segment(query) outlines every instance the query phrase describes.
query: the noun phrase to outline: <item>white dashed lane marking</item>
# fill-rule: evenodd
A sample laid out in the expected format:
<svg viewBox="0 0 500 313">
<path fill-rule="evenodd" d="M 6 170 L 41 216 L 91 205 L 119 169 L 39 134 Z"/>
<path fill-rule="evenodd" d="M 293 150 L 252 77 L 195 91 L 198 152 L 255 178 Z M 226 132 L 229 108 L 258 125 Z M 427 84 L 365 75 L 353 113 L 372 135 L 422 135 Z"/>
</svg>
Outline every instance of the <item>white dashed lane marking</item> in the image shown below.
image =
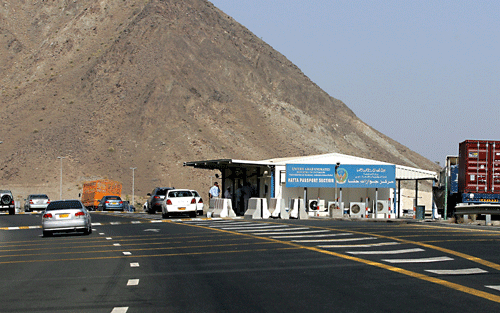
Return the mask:
<svg viewBox="0 0 500 313">
<path fill-rule="evenodd" d="M 289 227 L 286 225 L 270 225 L 266 226 L 251 226 L 233 227 L 225 227 L 220 229 L 227 230 L 231 230 L 250 229 L 269 229 L 278 228 Z"/>
<path fill-rule="evenodd" d="M 426 258 L 410 259 L 383 259 L 382 261 L 390 263 L 427 263 L 436 262 L 451 261 L 455 259 L 445 256 L 441 257 Z"/>
<path fill-rule="evenodd" d="M 292 233 L 286 233 L 289 234 L 298 234 L 303 232 L 297 232 L 295 233 L 291 232 L 292 231 L 296 231 L 301 230 L 301 231 L 310 229 L 305 227 L 303 228 L 286 228 L 274 229 L 248 230 L 240 230 L 240 232 L 256 232 L 254 233 L 261 232 L 270 232 L 267 234 L 271 234 L 279 232 L 290 232 Z M 315 232 L 329 232 L 329 230 L 322 230 L 320 231 L 312 231 Z M 262 235 L 266 235 L 266 233 L 262 233 L 264 234 L 259 234 Z"/>
<path fill-rule="evenodd" d="M 139 267 L 139 263 L 130 263 L 130 267 Z"/>
<path fill-rule="evenodd" d="M 128 311 L 128 307 L 116 307 L 110 312 L 113 313 L 126 313 Z"/>
<path fill-rule="evenodd" d="M 121 252 L 125 255 L 132 255 L 132 253 L 130 252 Z"/>
<path fill-rule="evenodd" d="M 488 271 L 478 268 L 470 268 L 466 269 L 446 270 L 425 270 L 425 271 L 436 274 L 441 275 L 470 275 L 488 273 Z"/>
<path fill-rule="evenodd" d="M 139 283 L 139 279 L 129 279 L 127 283 L 127 286 L 137 286 Z"/>
<path fill-rule="evenodd" d="M 327 239 L 309 240 L 291 240 L 294 242 L 336 242 L 341 242 L 356 241 L 369 240 L 378 239 L 375 237 L 361 237 L 359 238 L 352 238 L 334 239 Z"/>
<path fill-rule="evenodd" d="M 389 250 L 387 251 L 349 251 L 346 253 L 357 255 L 375 255 L 394 254 L 399 254 L 408 253 L 421 252 L 426 250 L 419 248 L 413 248 L 411 249 Z"/>
<path fill-rule="evenodd" d="M 394 245 L 398 245 L 401 243 L 395 242 L 381 242 L 383 243 L 364 244 L 344 245 L 345 244 L 339 245 L 318 245 L 318 247 L 325 248 L 366 248 L 384 246 Z"/>
<path fill-rule="evenodd" d="M 353 235 L 350 233 L 341 233 L 321 234 L 315 234 L 311 235 L 310 233 L 305 232 L 299 235 L 281 235 L 280 233 L 280 236 L 271 236 L 271 238 L 279 239 L 288 238 L 298 238 L 302 237 L 315 238 L 334 237 L 340 236 Z"/>
</svg>

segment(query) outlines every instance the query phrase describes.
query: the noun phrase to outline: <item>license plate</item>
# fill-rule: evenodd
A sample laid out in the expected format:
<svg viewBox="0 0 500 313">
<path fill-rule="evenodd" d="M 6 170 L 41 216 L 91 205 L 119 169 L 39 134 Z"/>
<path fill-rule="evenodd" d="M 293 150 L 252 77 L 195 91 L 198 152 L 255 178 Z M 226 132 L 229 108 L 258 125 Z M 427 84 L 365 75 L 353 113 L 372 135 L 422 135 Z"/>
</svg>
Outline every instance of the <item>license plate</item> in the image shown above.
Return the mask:
<svg viewBox="0 0 500 313">
<path fill-rule="evenodd" d="M 180 207 L 177 209 L 181 210 L 185 210 L 187 208 L 183 207 Z"/>
<path fill-rule="evenodd" d="M 59 214 L 59 217 L 62 218 L 68 218 L 69 216 L 69 214 Z"/>
</svg>

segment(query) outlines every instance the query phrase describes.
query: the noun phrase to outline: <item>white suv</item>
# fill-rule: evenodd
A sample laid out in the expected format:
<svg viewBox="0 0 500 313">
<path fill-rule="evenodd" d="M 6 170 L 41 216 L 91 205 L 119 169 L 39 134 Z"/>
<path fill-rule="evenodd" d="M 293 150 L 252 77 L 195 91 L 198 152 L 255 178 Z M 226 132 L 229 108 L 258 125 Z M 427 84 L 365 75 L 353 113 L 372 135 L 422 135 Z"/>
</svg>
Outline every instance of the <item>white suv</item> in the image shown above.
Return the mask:
<svg viewBox="0 0 500 313">
<path fill-rule="evenodd" d="M 11 191 L 7 190 L 0 190 L 0 211 L 7 211 L 8 209 L 9 215 L 14 215 L 15 213 L 15 202 L 12 194 Z"/>
</svg>

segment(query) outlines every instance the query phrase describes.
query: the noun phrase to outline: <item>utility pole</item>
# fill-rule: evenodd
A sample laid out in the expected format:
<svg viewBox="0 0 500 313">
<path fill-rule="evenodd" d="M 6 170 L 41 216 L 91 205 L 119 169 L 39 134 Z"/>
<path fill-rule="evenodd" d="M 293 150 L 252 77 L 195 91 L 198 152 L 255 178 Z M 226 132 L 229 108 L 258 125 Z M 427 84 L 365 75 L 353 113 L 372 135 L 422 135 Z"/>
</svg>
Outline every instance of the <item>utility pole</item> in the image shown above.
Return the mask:
<svg viewBox="0 0 500 313">
<path fill-rule="evenodd" d="M 135 207 L 134 197 L 135 193 L 135 169 L 137 169 L 137 167 L 130 167 L 131 170 L 132 168 L 132 205 Z"/>
<path fill-rule="evenodd" d="M 65 157 L 58 156 L 57 158 L 60 159 L 60 200 L 62 200 L 62 161 Z"/>
</svg>

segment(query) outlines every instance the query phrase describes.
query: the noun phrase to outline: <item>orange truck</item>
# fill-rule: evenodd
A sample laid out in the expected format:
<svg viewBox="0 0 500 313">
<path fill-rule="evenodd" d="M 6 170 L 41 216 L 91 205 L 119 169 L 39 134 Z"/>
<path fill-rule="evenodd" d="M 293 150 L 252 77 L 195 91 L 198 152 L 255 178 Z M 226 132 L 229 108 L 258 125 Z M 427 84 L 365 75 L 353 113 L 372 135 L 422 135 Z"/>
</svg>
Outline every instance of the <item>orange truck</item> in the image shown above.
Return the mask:
<svg viewBox="0 0 500 313">
<path fill-rule="evenodd" d="M 95 210 L 98 205 L 100 200 L 105 196 L 109 195 L 113 195 L 121 197 L 122 185 L 120 182 L 106 179 L 98 180 L 83 183 L 85 184 L 83 186 L 82 198 L 82 202 L 84 206 L 91 210 Z"/>
</svg>

